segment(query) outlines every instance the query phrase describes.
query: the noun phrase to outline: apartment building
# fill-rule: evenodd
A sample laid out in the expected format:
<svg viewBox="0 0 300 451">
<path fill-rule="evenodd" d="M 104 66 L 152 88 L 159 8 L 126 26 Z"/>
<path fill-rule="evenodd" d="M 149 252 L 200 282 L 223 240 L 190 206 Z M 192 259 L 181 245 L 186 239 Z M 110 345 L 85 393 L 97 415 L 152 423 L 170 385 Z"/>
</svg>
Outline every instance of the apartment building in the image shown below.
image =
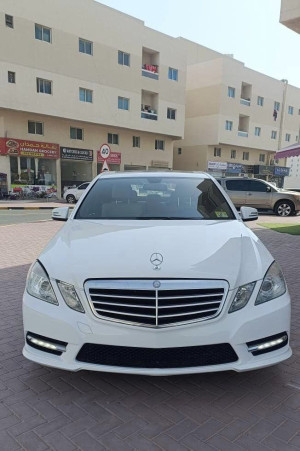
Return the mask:
<svg viewBox="0 0 300 451">
<path fill-rule="evenodd" d="M 300 33 L 300 4 L 299 0 L 281 0 L 280 23 L 281 23 L 292 30 L 298 33 Z"/>
<path fill-rule="evenodd" d="M 90 180 L 100 171 L 103 163 L 99 150 L 103 144 L 109 144 L 111 153 L 107 161 L 111 169 L 122 170 L 172 168 L 173 154 L 173 141 L 183 137 L 185 110 L 186 56 L 181 41 L 146 27 L 142 21 L 91 0 L 2 0 L 0 6 L 0 41 L 5 44 L 0 46 L 0 183 L 3 189 L 20 189 L 24 186 L 34 186 L 38 189 L 57 189 L 59 196 L 64 187 Z"/>
<path fill-rule="evenodd" d="M 283 177 L 288 175 L 289 169 L 274 164 L 274 155 L 277 150 L 298 141 L 300 114 L 300 89 L 288 84 L 287 80 L 277 80 L 248 68 L 241 62 L 228 55 L 221 54 L 181 38 L 187 53 L 186 115 L 184 139 L 174 143 L 174 168 L 185 170 L 205 170 L 217 176 L 244 174 L 275 181 L 280 187 L 283 182 Z"/>
</svg>

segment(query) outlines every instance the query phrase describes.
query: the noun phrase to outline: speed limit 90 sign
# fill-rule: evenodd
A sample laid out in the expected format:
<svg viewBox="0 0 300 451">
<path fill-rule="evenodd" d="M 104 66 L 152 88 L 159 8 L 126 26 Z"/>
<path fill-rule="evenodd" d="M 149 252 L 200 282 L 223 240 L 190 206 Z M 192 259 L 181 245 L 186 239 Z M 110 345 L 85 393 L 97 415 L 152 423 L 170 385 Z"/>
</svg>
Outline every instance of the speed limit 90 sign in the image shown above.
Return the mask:
<svg viewBox="0 0 300 451">
<path fill-rule="evenodd" d="M 109 145 L 107 144 L 103 144 L 100 149 L 100 154 L 103 159 L 107 159 L 109 157 L 111 150 Z"/>
</svg>

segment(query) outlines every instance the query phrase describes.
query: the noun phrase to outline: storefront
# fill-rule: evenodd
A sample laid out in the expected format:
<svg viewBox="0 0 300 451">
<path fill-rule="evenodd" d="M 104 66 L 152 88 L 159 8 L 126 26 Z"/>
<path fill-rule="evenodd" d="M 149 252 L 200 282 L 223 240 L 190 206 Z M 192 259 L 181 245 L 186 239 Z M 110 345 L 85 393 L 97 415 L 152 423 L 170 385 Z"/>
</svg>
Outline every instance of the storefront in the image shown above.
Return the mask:
<svg viewBox="0 0 300 451">
<path fill-rule="evenodd" d="M 62 194 L 67 187 L 77 186 L 85 182 L 91 181 L 93 177 L 92 167 L 93 157 L 93 150 L 87 149 L 83 149 L 64 147 L 60 146 L 61 166 L 61 180 Z"/>
<path fill-rule="evenodd" d="M 110 171 L 120 171 L 121 159 L 121 153 L 119 152 L 110 152 L 109 157 L 105 159 L 107 163 Z M 97 152 L 97 174 L 101 173 L 104 161 L 105 161 L 102 157 L 99 149 Z"/>
<path fill-rule="evenodd" d="M 13 191 L 23 191 L 27 192 L 30 190 L 43 193 L 56 192 L 57 188 L 57 167 L 59 156 L 59 145 L 54 143 L 49 143 L 17 139 L 13 138 L 0 138 L 0 154 L 9 158 L 9 166 L 10 172 L 8 175 L 8 188 Z"/>
<path fill-rule="evenodd" d="M 282 188 L 284 184 L 284 177 L 289 175 L 290 168 L 286 167 L 277 166 L 273 166 L 255 165 L 254 168 L 254 176 L 261 179 L 266 180 L 270 182 L 275 183 L 277 187 Z"/>
</svg>

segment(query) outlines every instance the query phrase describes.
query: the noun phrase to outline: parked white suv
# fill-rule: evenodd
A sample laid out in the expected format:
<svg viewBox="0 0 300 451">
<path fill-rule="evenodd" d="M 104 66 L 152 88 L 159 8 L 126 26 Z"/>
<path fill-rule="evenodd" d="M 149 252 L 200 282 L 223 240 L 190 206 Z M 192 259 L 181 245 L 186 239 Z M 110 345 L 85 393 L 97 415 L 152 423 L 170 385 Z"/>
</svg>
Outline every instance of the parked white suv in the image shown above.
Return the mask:
<svg viewBox="0 0 300 451">
<path fill-rule="evenodd" d="M 93 180 L 68 218 L 68 206 L 53 210 L 53 218 L 67 222 L 30 267 L 23 299 L 23 317 L 25 337 L 24 356 L 38 363 L 71 371 L 88 370 L 156 375 L 208 372 L 226 370 L 245 371 L 272 365 L 287 359 L 292 353 L 289 345 L 290 323 L 290 299 L 282 273 L 277 263 L 257 237 L 242 221 L 257 219 L 257 211 L 249 207 L 242 207 L 239 215 L 226 193 L 214 179 L 205 173 L 103 173 Z"/>
<path fill-rule="evenodd" d="M 63 197 L 68 203 L 72 203 L 72 204 L 77 202 L 83 193 L 86 188 L 88 187 L 90 182 L 85 182 L 77 187 L 68 189 L 64 192 Z"/>
</svg>

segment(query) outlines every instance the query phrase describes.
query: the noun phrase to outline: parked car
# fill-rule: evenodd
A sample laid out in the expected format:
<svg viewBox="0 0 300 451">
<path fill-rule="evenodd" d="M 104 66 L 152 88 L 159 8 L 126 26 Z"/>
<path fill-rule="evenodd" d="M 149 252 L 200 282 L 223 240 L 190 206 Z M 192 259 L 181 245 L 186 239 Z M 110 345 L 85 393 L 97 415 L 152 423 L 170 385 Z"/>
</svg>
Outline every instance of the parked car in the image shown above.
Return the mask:
<svg viewBox="0 0 300 451">
<path fill-rule="evenodd" d="M 65 191 L 63 195 L 63 197 L 68 203 L 72 203 L 72 204 L 77 202 L 83 193 L 86 188 L 88 187 L 90 182 L 86 182 L 84 183 L 83 183 L 77 187 L 70 188 Z"/>
<path fill-rule="evenodd" d="M 209 174 L 169 172 L 123 173 L 103 173 L 92 181 L 68 218 L 69 207 L 56 208 L 51 215 L 55 220 L 68 221 L 50 242 L 30 268 L 23 299 L 23 318 L 25 338 L 23 353 L 25 357 L 40 364 L 73 371 L 88 370 L 155 375 L 163 375 L 231 370 L 240 371 L 251 370 L 275 364 L 292 356 L 289 344 L 290 328 L 290 299 L 280 267 L 262 243 L 243 222 L 257 219 L 257 210 L 242 206 L 239 214 L 230 199 Z"/>
<path fill-rule="evenodd" d="M 273 184 L 260 179 L 236 177 L 229 177 L 227 178 L 218 178 L 218 181 L 230 197 L 236 207 L 247 206 L 259 209 L 266 209 L 273 210 L 277 216 L 289 216 L 299 212 L 300 210 L 300 194 L 287 190 L 278 188 Z"/>
</svg>

